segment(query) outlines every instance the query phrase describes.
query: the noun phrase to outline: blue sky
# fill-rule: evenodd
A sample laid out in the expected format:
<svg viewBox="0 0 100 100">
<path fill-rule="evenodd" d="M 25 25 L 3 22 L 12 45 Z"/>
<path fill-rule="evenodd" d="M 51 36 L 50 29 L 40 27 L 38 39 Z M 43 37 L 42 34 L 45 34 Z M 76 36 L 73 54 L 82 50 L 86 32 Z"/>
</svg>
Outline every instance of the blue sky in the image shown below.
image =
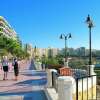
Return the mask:
<svg viewBox="0 0 100 100">
<path fill-rule="evenodd" d="M 96 49 L 100 49 L 100 44 L 99 46 L 100 40 L 100 20 L 100 0 L 0 0 L 0 15 L 4 17 L 11 25 L 19 35 L 23 43 L 30 43 L 34 46 L 33 47 L 35 46 L 43 48 L 48 47 L 63 48 L 64 46 L 64 40 L 60 40 L 59 37 L 61 33 L 65 33 L 66 34 L 70 32 L 71 32 L 72 36 L 72 39 L 69 39 L 68 42 L 68 47 L 78 48 L 79 47 L 83 46 L 87 48 L 88 48 L 88 44 L 89 38 L 88 29 L 86 24 L 85 21 L 88 14 L 92 17 L 95 26 L 92 30 L 92 48 Z"/>
</svg>

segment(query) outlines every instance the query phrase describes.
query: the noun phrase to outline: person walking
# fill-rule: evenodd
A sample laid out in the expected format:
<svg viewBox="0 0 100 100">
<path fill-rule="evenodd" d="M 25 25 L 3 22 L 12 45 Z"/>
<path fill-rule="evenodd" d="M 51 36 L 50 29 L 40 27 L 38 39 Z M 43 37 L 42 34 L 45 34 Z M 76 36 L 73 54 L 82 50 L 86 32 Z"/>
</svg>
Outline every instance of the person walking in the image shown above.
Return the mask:
<svg viewBox="0 0 100 100">
<path fill-rule="evenodd" d="M 45 71 L 45 62 L 42 61 L 41 66 L 43 71 L 44 69 Z"/>
<path fill-rule="evenodd" d="M 8 67 L 8 61 L 7 56 L 4 56 L 2 61 L 2 65 L 4 73 L 4 77 L 3 80 L 7 80 Z"/>
<path fill-rule="evenodd" d="M 15 79 L 17 82 L 19 73 L 19 68 L 17 58 L 14 58 L 12 65 L 14 66 L 14 71 Z"/>
</svg>

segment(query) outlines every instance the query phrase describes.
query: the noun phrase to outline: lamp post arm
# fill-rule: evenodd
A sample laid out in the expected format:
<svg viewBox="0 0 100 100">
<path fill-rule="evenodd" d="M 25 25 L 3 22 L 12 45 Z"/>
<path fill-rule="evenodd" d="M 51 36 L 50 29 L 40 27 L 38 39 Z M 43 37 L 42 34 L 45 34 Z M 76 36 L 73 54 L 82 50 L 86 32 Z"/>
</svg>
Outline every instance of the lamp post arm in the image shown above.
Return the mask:
<svg viewBox="0 0 100 100">
<path fill-rule="evenodd" d="M 64 38 L 68 37 L 64 34 L 62 34 Z"/>
<path fill-rule="evenodd" d="M 68 33 L 66 36 L 67 40 L 69 36 L 69 35 Z"/>
</svg>

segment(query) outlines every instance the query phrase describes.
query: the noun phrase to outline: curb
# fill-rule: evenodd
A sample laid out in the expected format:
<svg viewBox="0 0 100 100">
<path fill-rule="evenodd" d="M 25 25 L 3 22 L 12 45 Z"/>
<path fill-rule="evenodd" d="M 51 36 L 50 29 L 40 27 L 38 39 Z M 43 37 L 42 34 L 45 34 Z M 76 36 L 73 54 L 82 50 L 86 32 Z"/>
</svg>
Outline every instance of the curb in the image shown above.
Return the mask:
<svg viewBox="0 0 100 100">
<path fill-rule="evenodd" d="M 58 92 L 57 94 L 54 88 L 47 88 L 46 90 L 45 88 L 45 93 L 47 97 L 48 100 L 58 100 Z"/>
<path fill-rule="evenodd" d="M 0 96 L 0 100 L 23 100 L 23 96 L 14 95 L 12 96 Z"/>
<path fill-rule="evenodd" d="M 48 93 L 47 89 L 45 89 L 45 93 L 47 98 L 47 100 L 52 100 L 52 99 L 49 93 Z"/>
</svg>

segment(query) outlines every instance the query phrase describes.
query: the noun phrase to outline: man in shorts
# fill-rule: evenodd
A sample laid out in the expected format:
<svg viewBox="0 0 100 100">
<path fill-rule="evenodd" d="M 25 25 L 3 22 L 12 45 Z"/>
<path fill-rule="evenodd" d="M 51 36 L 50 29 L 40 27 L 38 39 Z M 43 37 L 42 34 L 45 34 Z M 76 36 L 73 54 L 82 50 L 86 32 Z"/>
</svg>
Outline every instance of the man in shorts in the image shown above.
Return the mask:
<svg viewBox="0 0 100 100">
<path fill-rule="evenodd" d="M 2 61 L 2 65 L 4 73 L 4 77 L 3 80 L 7 80 L 8 67 L 8 61 L 7 56 L 4 56 Z"/>
</svg>

